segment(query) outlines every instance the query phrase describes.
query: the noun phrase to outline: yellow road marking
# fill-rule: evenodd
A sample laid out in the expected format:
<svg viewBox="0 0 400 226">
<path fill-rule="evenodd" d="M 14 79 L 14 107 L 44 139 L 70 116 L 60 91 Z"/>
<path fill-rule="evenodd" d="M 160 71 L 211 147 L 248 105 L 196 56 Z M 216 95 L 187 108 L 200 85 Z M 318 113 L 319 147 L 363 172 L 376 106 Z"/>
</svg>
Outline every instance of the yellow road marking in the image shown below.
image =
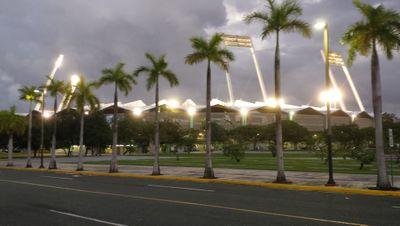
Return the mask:
<svg viewBox="0 0 400 226">
<path fill-rule="evenodd" d="M 325 219 L 310 217 L 295 215 L 279 213 L 275 212 L 254 210 L 224 206 L 219 205 L 207 204 L 192 202 L 182 201 L 167 199 L 141 196 L 122 194 L 105 192 L 86 190 L 74 188 L 66 187 L 62 187 L 50 185 L 19 181 L 13 180 L 1 180 L 0 178 L 0 182 L 5 182 L 17 184 L 34 186 L 47 188 L 58 189 L 62 190 L 79 192 L 93 194 L 111 196 L 128 198 L 135 199 L 160 202 L 177 204 L 204 207 L 242 212 L 273 216 L 278 217 L 282 217 L 313 221 L 336 224 L 349 225 L 366 226 L 366 224 L 355 223 Z"/>
</svg>

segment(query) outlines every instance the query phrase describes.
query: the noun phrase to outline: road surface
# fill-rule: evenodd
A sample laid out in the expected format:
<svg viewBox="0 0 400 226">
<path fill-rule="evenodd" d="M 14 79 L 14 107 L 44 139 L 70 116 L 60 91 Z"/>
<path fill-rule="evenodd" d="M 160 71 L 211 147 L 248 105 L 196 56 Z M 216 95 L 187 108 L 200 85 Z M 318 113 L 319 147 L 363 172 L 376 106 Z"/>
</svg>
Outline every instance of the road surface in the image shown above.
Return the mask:
<svg viewBox="0 0 400 226">
<path fill-rule="evenodd" d="M 270 189 L 255 187 L 221 184 L 182 182 L 161 180 L 108 177 L 84 176 L 72 174 L 63 174 L 8 170 L 0 170 L 0 225 L 175 225 L 326 225 L 400 225 L 400 198 L 372 196 L 352 195 L 316 192 Z"/>
</svg>

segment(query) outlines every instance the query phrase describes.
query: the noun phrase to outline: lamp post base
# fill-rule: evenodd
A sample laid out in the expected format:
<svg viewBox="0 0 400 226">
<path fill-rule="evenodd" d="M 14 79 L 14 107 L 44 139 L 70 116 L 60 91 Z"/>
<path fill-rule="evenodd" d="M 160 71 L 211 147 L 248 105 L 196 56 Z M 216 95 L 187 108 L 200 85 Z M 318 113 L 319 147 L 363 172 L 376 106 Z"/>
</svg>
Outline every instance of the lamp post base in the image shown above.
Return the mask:
<svg viewBox="0 0 400 226">
<path fill-rule="evenodd" d="M 325 186 L 338 186 L 338 185 L 333 179 L 329 179 L 327 183 L 326 182 Z"/>
</svg>

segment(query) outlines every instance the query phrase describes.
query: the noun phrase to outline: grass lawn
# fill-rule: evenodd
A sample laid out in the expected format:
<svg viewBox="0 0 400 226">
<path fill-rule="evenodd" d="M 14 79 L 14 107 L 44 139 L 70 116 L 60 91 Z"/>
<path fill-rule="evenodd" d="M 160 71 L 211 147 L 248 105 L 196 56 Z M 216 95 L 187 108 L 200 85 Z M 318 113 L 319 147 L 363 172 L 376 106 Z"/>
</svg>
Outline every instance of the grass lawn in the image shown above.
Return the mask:
<svg viewBox="0 0 400 226">
<path fill-rule="evenodd" d="M 213 154 L 213 163 L 215 168 L 247 169 L 272 170 L 276 170 L 276 159 L 269 153 L 247 153 L 244 159 L 239 162 L 221 154 Z M 289 152 L 285 154 L 285 170 L 290 171 L 317 172 L 327 172 L 327 165 L 313 153 L 297 152 Z M 160 156 L 170 157 L 168 158 L 161 158 L 159 163 L 163 166 L 199 167 L 204 167 L 204 153 L 194 153 L 188 154 L 184 153 L 179 155 L 181 160 L 176 160 L 175 155 L 167 154 L 161 154 Z M 370 174 L 376 174 L 376 168 L 373 164 L 364 166 L 363 170 L 359 170 L 360 163 L 358 161 L 350 159 L 334 158 L 334 171 L 338 173 Z M 146 159 L 142 160 L 121 160 L 117 162 L 122 165 L 140 165 L 151 166 L 153 163 L 152 159 Z M 397 164 L 393 164 L 394 174 L 400 175 L 400 166 Z M 90 164 L 109 164 L 109 161 L 99 161 L 97 162 L 87 162 Z"/>
</svg>

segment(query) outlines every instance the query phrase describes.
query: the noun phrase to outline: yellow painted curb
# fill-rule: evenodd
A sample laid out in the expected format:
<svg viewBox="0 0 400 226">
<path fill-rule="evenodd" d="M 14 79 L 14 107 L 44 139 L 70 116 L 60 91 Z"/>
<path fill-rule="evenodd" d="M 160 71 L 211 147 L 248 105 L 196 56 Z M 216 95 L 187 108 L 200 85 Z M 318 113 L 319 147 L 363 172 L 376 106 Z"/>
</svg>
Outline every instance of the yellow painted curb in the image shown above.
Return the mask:
<svg viewBox="0 0 400 226">
<path fill-rule="evenodd" d="M 128 178 L 147 179 L 151 179 L 172 180 L 186 182 L 209 183 L 217 183 L 237 185 L 255 186 L 260 187 L 276 189 L 296 190 L 307 191 L 331 192 L 335 193 L 356 194 L 364 195 L 385 196 L 389 196 L 400 197 L 400 191 L 387 191 L 375 190 L 340 187 L 312 186 L 303 185 L 287 184 L 279 184 L 267 182 L 244 181 L 240 180 L 218 179 L 205 179 L 201 178 L 181 177 L 162 175 L 158 176 L 146 175 L 142 174 L 124 173 L 113 173 L 90 171 L 84 171 L 66 170 L 58 169 L 52 170 L 46 169 L 28 168 L 6 167 L 0 167 L 0 169 L 10 170 L 29 171 L 50 172 L 54 173 L 71 174 L 94 176 L 121 177 Z"/>
</svg>

